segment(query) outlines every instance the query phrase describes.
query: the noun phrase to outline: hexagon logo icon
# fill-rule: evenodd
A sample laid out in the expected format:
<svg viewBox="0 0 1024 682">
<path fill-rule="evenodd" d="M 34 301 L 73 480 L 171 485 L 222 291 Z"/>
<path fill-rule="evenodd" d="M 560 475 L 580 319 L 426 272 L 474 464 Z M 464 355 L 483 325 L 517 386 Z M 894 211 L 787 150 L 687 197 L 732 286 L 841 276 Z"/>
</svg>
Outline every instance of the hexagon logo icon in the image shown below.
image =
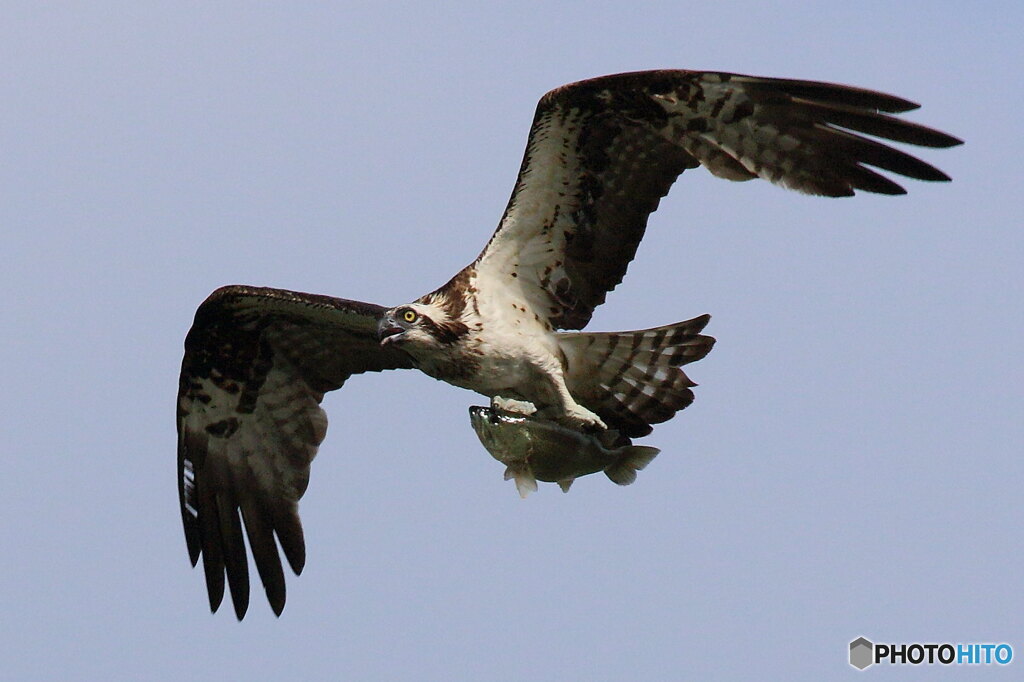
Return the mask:
<svg viewBox="0 0 1024 682">
<path fill-rule="evenodd" d="M 864 637 L 860 637 L 850 642 L 849 664 L 862 671 L 873 663 L 873 643 Z"/>
</svg>

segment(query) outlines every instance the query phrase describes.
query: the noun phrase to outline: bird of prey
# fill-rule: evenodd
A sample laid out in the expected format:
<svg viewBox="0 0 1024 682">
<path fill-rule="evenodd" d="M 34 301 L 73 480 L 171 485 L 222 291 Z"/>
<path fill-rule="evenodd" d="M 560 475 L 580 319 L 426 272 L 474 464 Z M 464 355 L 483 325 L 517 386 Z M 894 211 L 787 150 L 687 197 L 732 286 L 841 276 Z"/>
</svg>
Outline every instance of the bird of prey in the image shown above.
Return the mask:
<svg viewBox="0 0 1024 682">
<path fill-rule="evenodd" d="M 900 97 L 842 85 L 714 72 L 665 70 L 605 76 L 560 87 L 544 95 L 538 104 L 518 177 L 499 226 L 477 258 L 442 286 L 409 303 L 390 308 L 325 296 L 246 286 L 229 286 L 216 290 L 200 305 L 185 342 L 177 408 L 179 500 L 192 565 L 202 556 L 211 610 L 216 611 L 223 598 L 226 576 L 236 615 L 241 620 L 249 602 L 249 576 L 243 529 L 273 612 L 280 615 L 285 603 L 285 582 L 277 544 L 296 575 L 302 570 L 306 554 L 297 505 L 307 486 L 311 464 L 328 424 L 319 402 L 354 374 L 409 367 L 499 401 L 533 403 L 537 417 L 586 433 L 612 428 L 627 437 L 643 436 L 693 401 L 692 385 L 679 366 L 706 356 L 714 340 L 701 334 L 709 316 L 647 330 L 618 333 L 580 332 L 609 292 L 621 281 L 658 203 L 682 171 L 703 166 L 715 176 L 736 181 L 758 177 L 803 193 L 836 197 L 853 195 L 856 190 L 892 195 L 905 193 L 902 187 L 873 168 L 929 182 L 950 179 L 939 169 L 873 138 L 929 147 L 949 147 L 961 142 L 953 136 L 892 116 L 918 106 Z"/>
</svg>

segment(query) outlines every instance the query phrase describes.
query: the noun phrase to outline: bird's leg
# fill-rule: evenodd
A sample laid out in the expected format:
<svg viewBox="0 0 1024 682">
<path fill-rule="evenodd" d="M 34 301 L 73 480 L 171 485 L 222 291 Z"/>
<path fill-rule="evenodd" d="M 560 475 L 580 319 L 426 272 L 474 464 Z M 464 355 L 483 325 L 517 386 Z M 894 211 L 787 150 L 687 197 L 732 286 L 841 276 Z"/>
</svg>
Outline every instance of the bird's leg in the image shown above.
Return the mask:
<svg viewBox="0 0 1024 682">
<path fill-rule="evenodd" d="M 529 401 L 510 398 L 506 398 L 499 396 L 493 396 L 491 399 L 491 408 L 497 410 L 530 416 L 536 413 L 537 409 L 533 403 Z"/>
<path fill-rule="evenodd" d="M 564 380 L 558 381 L 559 413 L 555 415 L 555 419 L 564 425 L 586 432 L 603 431 L 607 429 L 606 425 L 596 414 L 576 402 L 565 385 Z"/>
<path fill-rule="evenodd" d="M 564 425 L 585 432 L 605 431 L 607 428 L 606 424 L 594 413 L 581 405 L 574 402 L 566 407 L 562 414 L 557 417 L 557 420 Z"/>
<path fill-rule="evenodd" d="M 567 388 L 561 367 L 555 367 L 546 372 L 536 373 L 535 385 L 540 388 L 530 396 L 531 400 L 526 400 L 492 396 L 491 403 L 492 408 L 554 421 L 573 429 L 586 432 L 604 431 L 608 428 L 595 413 L 577 403 Z"/>
</svg>

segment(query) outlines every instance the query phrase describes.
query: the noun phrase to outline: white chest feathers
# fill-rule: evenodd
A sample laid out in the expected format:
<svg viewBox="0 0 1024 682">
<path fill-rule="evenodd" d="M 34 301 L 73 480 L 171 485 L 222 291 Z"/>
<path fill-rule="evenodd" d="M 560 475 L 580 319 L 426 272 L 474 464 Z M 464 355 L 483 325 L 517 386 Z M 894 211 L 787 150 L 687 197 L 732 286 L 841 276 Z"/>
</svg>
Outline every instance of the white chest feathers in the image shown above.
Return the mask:
<svg viewBox="0 0 1024 682">
<path fill-rule="evenodd" d="M 463 312 L 462 320 L 469 332 L 453 346 L 441 362 L 428 362 L 420 365 L 424 371 L 450 383 L 490 396 L 541 398 L 550 391 L 551 377 L 562 373 L 560 354 L 556 337 L 552 330 L 520 300 L 500 290 L 492 296 L 482 292 Z"/>
</svg>

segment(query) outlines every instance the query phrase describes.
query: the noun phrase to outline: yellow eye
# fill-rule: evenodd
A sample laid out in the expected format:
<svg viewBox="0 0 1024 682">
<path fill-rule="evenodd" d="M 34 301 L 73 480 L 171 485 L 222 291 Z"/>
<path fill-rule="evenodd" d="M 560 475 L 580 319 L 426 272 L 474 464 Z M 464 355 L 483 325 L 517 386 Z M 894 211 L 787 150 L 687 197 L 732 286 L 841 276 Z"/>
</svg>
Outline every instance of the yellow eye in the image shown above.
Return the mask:
<svg viewBox="0 0 1024 682">
<path fill-rule="evenodd" d="M 416 312 L 412 309 L 408 309 L 403 312 L 402 317 L 406 322 L 410 323 L 415 322 L 418 316 Z"/>
</svg>

